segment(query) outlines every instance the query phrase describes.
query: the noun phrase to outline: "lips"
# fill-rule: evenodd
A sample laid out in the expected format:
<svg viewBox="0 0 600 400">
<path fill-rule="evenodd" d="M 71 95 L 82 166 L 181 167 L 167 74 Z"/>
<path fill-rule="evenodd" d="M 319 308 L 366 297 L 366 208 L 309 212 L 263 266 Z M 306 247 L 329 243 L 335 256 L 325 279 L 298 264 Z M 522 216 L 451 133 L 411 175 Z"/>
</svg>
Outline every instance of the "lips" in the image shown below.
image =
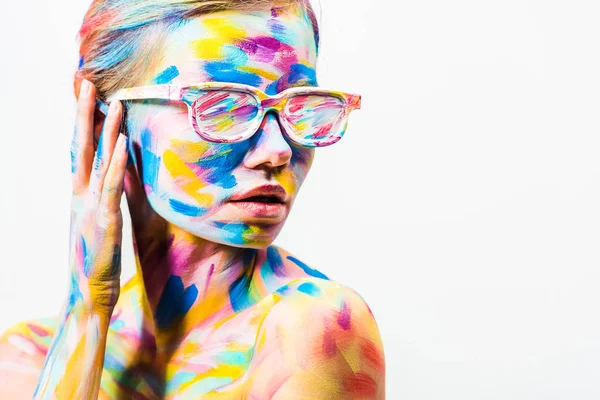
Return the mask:
<svg viewBox="0 0 600 400">
<path fill-rule="evenodd" d="M 271 219 L 280 220 L 285 217 L 286 213 L 288 196 L 283 187 L 279 185 L 264 185 L 259 187 L 236 193 L 229 199 L 229 203 L 234 206 L 245 214 L 250 217 L 262 219 Z"/>
<path fill-rule="evenodd" d="M 245 201 L 267 203 L 286 203 L 287 199 L 287 194 L 282 186 L 278 185 L 264 185 L 259 187 L 239 192 L 230 197 L 230 201 L 233 202 Z"/>
</svg>

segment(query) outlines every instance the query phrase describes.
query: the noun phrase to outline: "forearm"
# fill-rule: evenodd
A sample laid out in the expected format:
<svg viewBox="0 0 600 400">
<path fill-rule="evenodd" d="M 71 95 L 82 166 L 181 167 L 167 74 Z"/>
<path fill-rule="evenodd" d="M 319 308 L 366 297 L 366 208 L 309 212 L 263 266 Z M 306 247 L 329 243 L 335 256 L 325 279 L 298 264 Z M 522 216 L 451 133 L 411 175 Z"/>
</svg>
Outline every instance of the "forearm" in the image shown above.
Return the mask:
<svg viewBox="0 0 600 400">
<path fill-rule="evenodd" d="M 47 356 L 34 396 L 35 400 L 50 399 L 68 400 L 72 399 L 91 400 L 97 399 L 103 367 L 110 313 L 94 311 L 81 301 L 74 301 L 72 295 L 64 315 L 64 319 L 57 332 Z"/>
</svg>

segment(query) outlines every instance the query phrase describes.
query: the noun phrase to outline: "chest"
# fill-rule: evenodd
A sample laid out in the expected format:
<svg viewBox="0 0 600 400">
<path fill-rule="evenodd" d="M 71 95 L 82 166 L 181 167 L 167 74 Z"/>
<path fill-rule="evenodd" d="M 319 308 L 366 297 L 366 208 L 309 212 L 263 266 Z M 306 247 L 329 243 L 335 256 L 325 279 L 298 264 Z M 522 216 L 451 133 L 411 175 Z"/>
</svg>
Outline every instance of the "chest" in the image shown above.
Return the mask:
<svg viewBox="0 0 600 400">
<path fill-rule="evenodd" d="M 157 355 L 156 350 L 145 348 L 141 344 L 142 339 L 121 334 L 110 338 L 108 342 L 101 385 L 101 391 L 106 399 L 132 398 L 137 399 L 159 399 L 240 398 L 244 387 L 256 347 L 264 314 L 254 309 L 235 317 L 206 326 L 191 329 L 182 336 L 166 354 Z M 163 367 L 157 364 L 156 359 L 164 359 L 169 361 Z"/>
</svg>

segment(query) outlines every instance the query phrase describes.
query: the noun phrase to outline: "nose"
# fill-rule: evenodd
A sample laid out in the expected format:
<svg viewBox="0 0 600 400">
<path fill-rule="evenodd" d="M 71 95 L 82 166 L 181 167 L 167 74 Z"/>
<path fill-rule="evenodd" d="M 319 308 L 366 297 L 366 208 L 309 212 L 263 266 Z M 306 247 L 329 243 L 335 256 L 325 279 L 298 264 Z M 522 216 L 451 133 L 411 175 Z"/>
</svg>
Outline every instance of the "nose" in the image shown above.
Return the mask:
<svg viewBox="0 0 600 400">
<path fill-rule="evenodd" d="M 245 167 L 252 169 L 260 168 L 275 169 L 284 169 L 290 162 L 292 155 L 292 150 L 285 138 L 277 118 L 274 113 L 268 112 L 264 118 L 259 129 L 252 139 L 254 143 L 246 155 L 244 162 Z"/>
</svg>

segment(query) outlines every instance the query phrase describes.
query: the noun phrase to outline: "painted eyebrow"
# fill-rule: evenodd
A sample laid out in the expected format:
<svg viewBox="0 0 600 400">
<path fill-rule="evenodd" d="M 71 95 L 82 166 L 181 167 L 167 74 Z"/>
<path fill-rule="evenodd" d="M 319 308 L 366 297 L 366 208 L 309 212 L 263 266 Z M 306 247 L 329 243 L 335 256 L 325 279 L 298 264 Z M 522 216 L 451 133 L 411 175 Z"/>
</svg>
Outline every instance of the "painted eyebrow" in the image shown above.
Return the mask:
<svg viewBox="0 0 600 400">
<path fill-rule="evenodd" d="M 317 80 L 313 81 L 315 82 L 296 81 L 293 83 L 289 84 L 288 88 L 303 87 L 318 87 L 319 85 Z"/>
</svg>

